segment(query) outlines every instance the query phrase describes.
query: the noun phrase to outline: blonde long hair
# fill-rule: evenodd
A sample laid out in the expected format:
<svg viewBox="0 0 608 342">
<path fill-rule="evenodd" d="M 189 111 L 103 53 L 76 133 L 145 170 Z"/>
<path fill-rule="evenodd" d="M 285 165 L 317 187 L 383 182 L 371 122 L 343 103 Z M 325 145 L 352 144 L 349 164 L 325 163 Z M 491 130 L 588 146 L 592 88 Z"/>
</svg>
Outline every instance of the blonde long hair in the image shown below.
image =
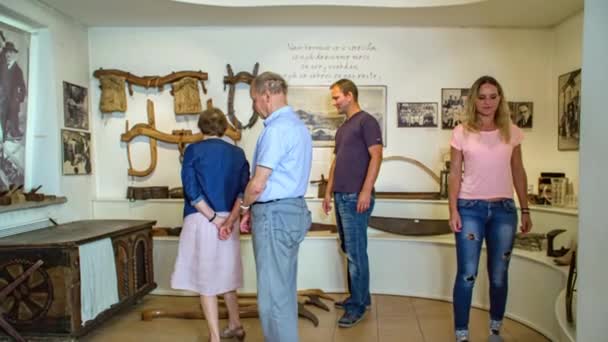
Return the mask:
<svg viewBox="0 0 608 342">
<path fill-rule="evenodd" d="M 479 95 L 479 92 L 482 85 L 487 84 L 493 85 L 497 88 L 500 99 L 494 119 L 494 121 L 500 133 L 502 140 L 506 143 L 510 142 L 511 134 L 511 122 L 510 112 L 504 92 L 502 87 L 494 77 L 488 76 L 482 76 L 474 82 L 470 89 L 464 112 L 464 119 L 463 126 L 467 131 L 477 133 L 480 131 L 480 122 L 476 107 L 476 100 Z"/>
</svg>

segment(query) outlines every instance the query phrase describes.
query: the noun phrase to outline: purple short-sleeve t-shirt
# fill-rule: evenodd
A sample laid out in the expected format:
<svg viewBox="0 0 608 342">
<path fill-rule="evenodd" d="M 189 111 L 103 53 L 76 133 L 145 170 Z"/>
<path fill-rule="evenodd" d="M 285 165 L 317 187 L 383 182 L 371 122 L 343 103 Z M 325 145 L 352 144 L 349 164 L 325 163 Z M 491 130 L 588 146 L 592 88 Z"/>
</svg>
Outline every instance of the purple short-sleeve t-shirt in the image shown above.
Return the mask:
<svg viewBox="0 0 608 342">
<path fill-rule="evenodd" d="M 368 113 L 364 111 L 360 111 L 344 122 L 339 128 L 336 134 L 335 141 L 335 148 L 334 152 L 336 156 L 335 161 L 334 179 L 333 192 L 346 192 L 357 193 L 361 191 L 367 173 L 370 157 L 368 148 L 373 145 L 382 144 L 382 133 L 377 120 Z"/>
</svg>

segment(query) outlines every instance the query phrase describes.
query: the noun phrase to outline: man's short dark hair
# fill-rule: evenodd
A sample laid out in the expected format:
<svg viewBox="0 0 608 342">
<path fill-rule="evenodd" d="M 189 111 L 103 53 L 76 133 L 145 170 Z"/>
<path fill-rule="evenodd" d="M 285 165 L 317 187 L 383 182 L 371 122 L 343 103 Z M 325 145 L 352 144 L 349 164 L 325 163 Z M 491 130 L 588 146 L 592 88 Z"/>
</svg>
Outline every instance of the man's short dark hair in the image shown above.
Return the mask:
<svg viewBox="0 0 608 342">
<path fill-rule="evenodd" d="M 205 109 L 199 116 L 198 126 L 201 131 L 204 135 L 215 136 L 219 137 L 223 136 L 228 126 L 228 123 L 225 114 L 219 109 L 217 108 Z"/>
<path fill-rule="evenodd" d="M 344 95 L 347 95 L 349 92 L 352 93 L 355 102 L 358 102 L 358 89 L 354 82 L 348 79 L 341 79 L 331 84 L 330 89 L 337 87 L 341 90 Z"/>
</svg>

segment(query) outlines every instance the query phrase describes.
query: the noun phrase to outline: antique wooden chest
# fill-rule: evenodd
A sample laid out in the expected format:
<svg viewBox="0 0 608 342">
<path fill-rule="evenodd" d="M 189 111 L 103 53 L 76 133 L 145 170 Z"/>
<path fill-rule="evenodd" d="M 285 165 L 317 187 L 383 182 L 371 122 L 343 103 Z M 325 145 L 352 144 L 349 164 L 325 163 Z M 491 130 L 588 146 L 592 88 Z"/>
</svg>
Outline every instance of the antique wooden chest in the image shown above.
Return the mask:
<svg viewBox="0 0 608 342">
<path fill-rule="evenodd" d="M 88 220 L 63 224 L 0 239 L 0 289 L 9 284 L 39 259 L 45 263 L 19 286 L 0 301 L 0 308 L 6 320 L 23 335 L 45 337 L 57 340 L 71 340 L 85 334 L 117 311 L 134 302 L 156 287 L 153 274 L 151 229 L 156 221 L 130 220 Z M 83 322 L 81 315 L 81 274 L 79 248 L 83 245 L 106 238 L 111 239 L 116 270 L 116 284 L 118 292 L 118 302 L 99 314 L 93 319 Z M 86 270 L 94 272 L 98 270 Z"/>
</svg>

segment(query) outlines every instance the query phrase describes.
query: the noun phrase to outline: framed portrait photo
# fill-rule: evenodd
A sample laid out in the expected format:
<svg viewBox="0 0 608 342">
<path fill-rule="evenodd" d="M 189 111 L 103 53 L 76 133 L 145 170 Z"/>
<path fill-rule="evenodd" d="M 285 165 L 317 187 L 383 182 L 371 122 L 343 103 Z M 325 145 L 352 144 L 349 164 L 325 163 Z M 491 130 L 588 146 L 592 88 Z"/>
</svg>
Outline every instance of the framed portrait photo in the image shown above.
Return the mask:
<svg viewBox="0 0 608 342">
<path fill-rule="evenodd" d="M 558 150 L 564 151 L 567 150 L 578 150 L 580 138 L 580 111 L 581 89 L 581 69 L 579 69 L 559 76 L 558 81 Z"/>
<path fill-rule="evenodd" d="M 87 88 L 63 81 L 64 123 L 65 127 L 84 130 L 89 130 L 88 96 L 88 92 Z"/>
<path fill-rule="evenodd" d="M 511 114 L 511 118 L 513 123 L 519 127 L 525 129 L 531 129 L 533 126 L 533 115 L 534 109 L 533 102 L 513 102 L 509 101 L 508 104 Z"/>
<path fill-rule="evenodd" d="M 314 147 L 333 147 L 335 144 L 335 136 L 338 129 L 345 119 L 345 115 L 338 113 L 336 108 L 332 104 L 331 93 L 328 85 L 324 86 L 290 86 L 288 96 L 289 103 L 305 124 L 310 131 Z M 383 145 L 386 146 L 386 98 L 387 90 L 386 86 L 358 86 L 358 101 L 362 109 L 374 117 L 378 122 L 382 132 Z"/>
<path fill-rule="evenodd" d="M 92 174 L 91 147 L 91 134 L 87 132 L 63 129 L 61 131 L 63 151 L 63 162 L 62 167 L 63 175 L 88 175 Z"/>
<path fill-rule="evenodd" d="M 462 122 L 464 118 L 464 109 L 468 98 L 469 88 L 442 88 L 441 91 L 442 115 L 442 129 L 452 129 Z"/>
<path fill-rule="evenodd" d="M 397 127 L 437 127 L 438 104 L 435 102 L 397 102 Z"/>
</svg>

